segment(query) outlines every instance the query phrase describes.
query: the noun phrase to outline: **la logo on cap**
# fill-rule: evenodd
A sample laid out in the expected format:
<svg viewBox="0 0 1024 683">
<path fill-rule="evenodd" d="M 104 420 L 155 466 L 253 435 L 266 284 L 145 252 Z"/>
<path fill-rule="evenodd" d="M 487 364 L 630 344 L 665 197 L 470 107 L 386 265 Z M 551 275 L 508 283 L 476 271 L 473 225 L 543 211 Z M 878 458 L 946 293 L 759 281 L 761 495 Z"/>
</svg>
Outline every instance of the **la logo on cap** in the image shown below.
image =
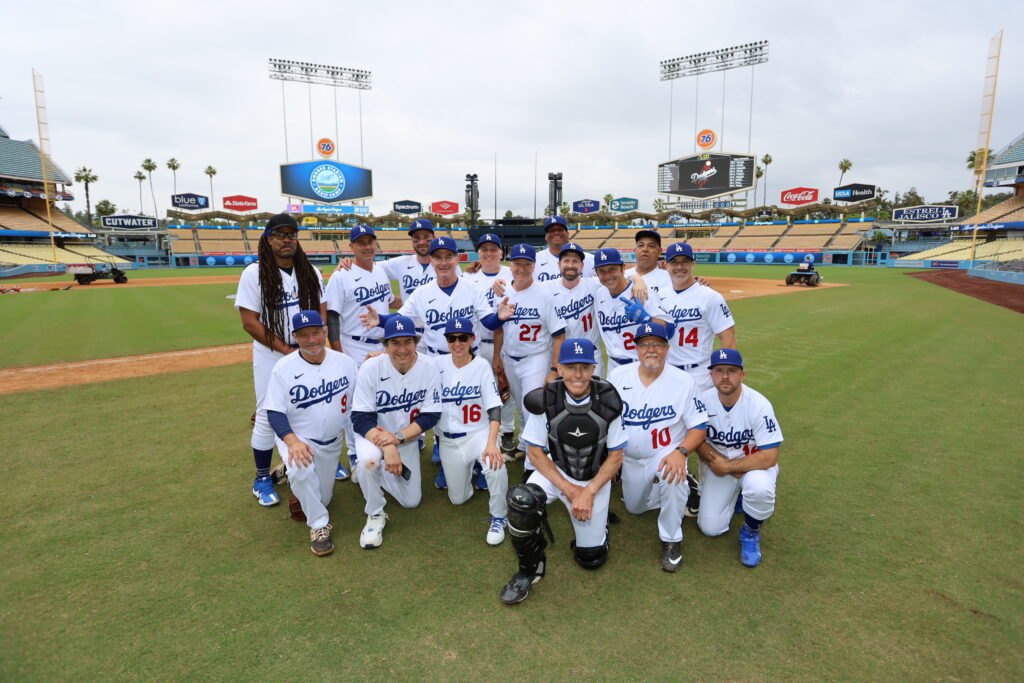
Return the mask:
<svg viewBox="0 0 1024 683">
<path fill-rule="evenodd" d="M 400 321 L 396 321 L 395 327 L 399 330 L 405 329 Z"/>
<path fill-rule="evenodd" d="M 303 315 L 301 317 L 301 322 L 309 322 L 309 320 L 307 316 Z"/>
<path fill-rule="evenodd" d="M 455 327 L 459 329 L 461 329 L 461 322 L 457 320 L 455 322 Z"/>
<path fill-rule="evenodd" d="M 520 253 L 525 253 L 525 246 L 521 246 L 520 249 Z"/>
<path fill-rule="evenodd" d="M 727 359 L 727 353 L 723 350 L 721 351 L 720 352 L 720 359 Z"/>
<path fill-rule="evenodd" d="M 646 325 L 645 328 L 645 332 L 649 332 L 648 333 L 652 331 L 652 329 L 650 325 Z"/>
<path fill-rule="evenodd" d="M 607 258 L 607 254 L 602 252 L 601 256 L 601 260 L 606 260 Z"/>
<path fill-rule="evenodd" d="M 583 354 L 583 350 L 580 344 L 578 343 L 574 343 L 574 352 L 577 354 Z"/>
</svg>

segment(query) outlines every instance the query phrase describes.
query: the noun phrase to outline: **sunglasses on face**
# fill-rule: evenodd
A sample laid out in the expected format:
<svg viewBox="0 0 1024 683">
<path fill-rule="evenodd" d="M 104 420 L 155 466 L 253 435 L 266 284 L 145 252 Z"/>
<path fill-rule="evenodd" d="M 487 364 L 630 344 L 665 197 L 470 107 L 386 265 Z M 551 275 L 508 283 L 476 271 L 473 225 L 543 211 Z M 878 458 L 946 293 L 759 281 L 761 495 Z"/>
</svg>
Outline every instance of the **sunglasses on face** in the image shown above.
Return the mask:
<svg viewBox="0 0 1024 683">
<path fill-rule="evenodd" d="M 470 338 L 470 334 L 450 334 L 445 336 L 447 341 L 451 343 L 456 342 L 468 342 Z"/>
<path fill-rule="evenodd" d="M 297 233 L 293 232 L 285 231 L 276 231 L 270 233 L 269 237 L 277 239 L 282 241 L 286 240 L 297 241 L 298 238 Z"/>
</svg>

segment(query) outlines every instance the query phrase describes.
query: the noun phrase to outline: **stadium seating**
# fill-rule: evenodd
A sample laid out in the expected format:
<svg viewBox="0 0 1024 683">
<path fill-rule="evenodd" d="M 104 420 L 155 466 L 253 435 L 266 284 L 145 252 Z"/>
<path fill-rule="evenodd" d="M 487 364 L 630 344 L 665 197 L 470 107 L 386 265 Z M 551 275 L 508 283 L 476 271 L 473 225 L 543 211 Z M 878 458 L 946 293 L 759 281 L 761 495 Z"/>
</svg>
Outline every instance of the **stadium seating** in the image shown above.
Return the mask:
<svg viewBox="0 0 1024 683">
<path fill-rule="evenodd" d="M 899 260 L 915 260 L 937 258 L 941 257 L 946 259 L 948 254 L 964 250 L 962 241 L 955 241 L 944 245 L 913 254 L 901 257 Z"/>
<path fill-rule="evenodd" d="M 592 250 L 600 248 L 604 243 L 606 238 L 602 237 L 588 237 L 578 238 L 572 241 L 586 250 Z"/>
<path fill-rule="evenodd" d="M 720 250 L 724 248 L 730 237 L 719 237 L 699 237 L 686 239 L 685 242 L 691 246 L 694 250 Z"/>
<path fill-rule="evenodd" d="M 55 209 L 50 211 L 50 219 L 54 227 L 58 230 L 63 232 L 84 233 L 88 232 L 85 226 L 72 219 L 62 212 Z M 45 224 L 46 222 L 46 214 L 45 209 L 41 210 L 26 210 L 26 212 L 36 217 Z"/>
<path fill-rule="evenodd" d="M 44 231 L 49 232 L 49 226 L 45 220 L 41 220 L 33 214 L 16 207 L 4 206 L 0 206 L 0 226 L 13 230 Z"/>
<path fill-rule="evenodd" d="M 64 249 L 70 253 L 84 256 L 101 262 L 110 263 L 121 264 L 132 263 L 127 259 L 116 256 L 100 249 L 90 244 L 65 243 Z"/>
<path fill-rule="evenodd" d="M 1020 216 L 1019 210 L 1024 209 L 1024 193 L 1006 200 L 984 210 L 975 216 L 961 222 L 960 225 L 968 226 L 978 223 L 1006 222 L 1011 221 L 1010 215 Z M 1019 217 L 1015 220 L 1022 220 Z"/>
<path fill-rule="evenodd" d="M 714 235 L 716 237 L 732 237 L 740 230 L 740 226 L 730 225 L 732 226 L 724 226 L 718 227 Z"/>
<path fill-rule="evenodd" d="M 840 234 L 833 239 L 832 243 L 828 245 L 828 249 L 841 250 L 855 250 L 864 238 L 862 235 L 856 234 Z"/>
<path fill-rule="evenodd" d="M 728 249 L 734 251 L 740 251 L 752 249 L 770 249 L 778 239 L 777 235 L 761 236 L 749 236 L 744 233 L 734 238 L 728 245 Z"/>
<path fill-rule="evenodd" d="M 830 223 L 828 224 L 810 224 L 794 225 L 786 235 L 788 237 L 797 237 L 823 235 L 831 236 L 836 234 L 841 226 L 837 223 Z"/>
<path fill-rule="evenodd" d="M 450 230 L 450 235 L 453 239 L 458 240 L 466 240 L 470 239 L 469 234 L 466 230 Z"/>
<path fill-rule="evenodd" d="M 839 232 L 841 234 L 849 234 L 868 231 L 872 231 L 875 227 L 873 224 L 861 222 L 849 222 L 844 224 Z"/>
<path fill-rule="evenodd" d="M 13 244 L 5 243 L 0 246 L 0 262 L 18 265 L 54 263 L 54 249 L 48 244 Z M 86 255 L 59 248 L 55 250 L 57 263 L 68 264 L 97 263 L 128 263 L 125 259 L 115 257 L 89 245 L 76 245 L 72 248 L 92 250 L 94 255 Z"/>
<path fill-rule="evenodd" d="M 746 225 L 743 229 L 739 236 L 744 237 L 756 237 L 779 236 L 786 232 L 788 225 Z"/>
<path fill-rule="evenodd" d="M 220 252 L 233 253 L 247 253 L 245 243 L 241 240 L 226 240 L 204 239 L 201 242 L 202 253 Z"/>
<path fill-rule="evenodd" d="M 36 265 L 53 263 L 51 255 L 49 255 L 44 259 L 34 255 L 26 255 L 9 248 L 15 245 L 0 244 L 0 263 L 14 265 Z"/>
<path fill-rule="evenodd" d="M 831 235 L 816 235 L 796 236 L 788 235 L 781 238 L 774 246 L 775 249 L 780 251 L 793 250 L 816 249 L 824 248 L 827 243 L 831 239 Z"/>
<path fill-rule="evenodd" d="M 405 231 L 396 230 L 394 231 L 386 231 L 380 230 L 376 234 L 379 246 L 381 251 L 386 253 L 393 252 L 403 252 L 411 250 L 411 243 L 410 238 Z M 348 240 L 342 240 L 344 250 L 349 251 Z"/>
<path fill-rule="evenodd" d="M 634 236 L 617 236 L 607 239 L 604 244 L 604 247 L 610 247 L 618 249 L 622 251 L 632 251 L 635 247 L 636 241 Z"/>
</svg>

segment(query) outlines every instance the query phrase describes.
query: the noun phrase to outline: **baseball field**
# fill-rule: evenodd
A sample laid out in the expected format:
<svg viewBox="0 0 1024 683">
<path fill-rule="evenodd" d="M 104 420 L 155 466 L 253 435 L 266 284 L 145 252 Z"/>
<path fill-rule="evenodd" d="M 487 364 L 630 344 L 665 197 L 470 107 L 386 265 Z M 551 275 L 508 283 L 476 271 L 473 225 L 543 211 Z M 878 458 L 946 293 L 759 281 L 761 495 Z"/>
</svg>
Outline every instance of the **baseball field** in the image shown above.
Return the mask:
<svg viewBox="0 0 1024 683">
<path fill-rule="evenodd" d="M 762 529 L 763 564 L 752 571 L 739 564 L 736 525 L 725 537 L 705 538 L 686 520 L 683 569 L 670 575 L 659 569 L 656 512 L 631 517 L 614 491 L 612 506 L 623 522 L 611 528 L 611 560 L 596 573 L 582 570 L 571 560 L 569 520 L 561 508 L 551 514 L 555 537 L 546 578 L 514 609 L 500 604 L 497 593 L 515 569 L 511 546 L 486 547 L 487 501 L 478 495 L 459 509 L 429 483 L 433 470 L 425 455 L 424 504 L 414 511 L 389 504 L 390 520 L 381 549 L 364 551 L 356 543 L 365 518 L 358 486 L 339 481 L 331 507 L 336 552 L 323 559 L 309 553 L 307 528 L 289 519 L 286 506 L 259 508 L 248 490 L 253 477 L 248 418 L 253 409 L 251 369 L 243 354 L 229 364 L 59 387 L 0 393 L 5 493 L 0 604 L 0 680 L 239 679 L 650 679 L 1021 680 L 1024 676 L 1024 553 L 1017 533 L 1024 469 L 1020 387 L 1024 385 L 1024 316 L 908 276 L 896 269 L 822 268 L 827 282 L 848 285 L 776 296 L 729 297 L 751 385 L 772 400 L 786 439 L 781 453 L 777 513 Z M 132 279 L 166 279 L 146 287 L 92 287 L 0 297 L 0 384 L 34 366 L 243 344 L 247 341 L 232 305 L 233 281 L 177 286 L 166 278 L 196 276 L 190 270 L 131 273 Z M 786 267 L 699 266 L 701 276 L 782 282 Z M 239 270 L 201 271 L 203 277 L 238 276 Z"/>
</svg>

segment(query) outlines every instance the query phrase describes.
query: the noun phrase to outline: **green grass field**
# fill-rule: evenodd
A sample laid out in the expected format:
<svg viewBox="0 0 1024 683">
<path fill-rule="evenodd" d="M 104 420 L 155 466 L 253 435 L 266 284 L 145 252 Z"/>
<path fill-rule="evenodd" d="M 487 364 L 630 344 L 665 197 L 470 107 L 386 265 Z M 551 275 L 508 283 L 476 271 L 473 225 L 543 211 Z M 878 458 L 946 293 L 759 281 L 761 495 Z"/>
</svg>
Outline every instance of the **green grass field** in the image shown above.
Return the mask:
<svg viewBox="0 0 1024 683">
<path fill-rule="evenodd" d="M 244 365 L 5 396 L 0 426 L 6 438 L 3 590 L 0 606 L 0 680 L 328 678 L 672 679 L 1019 680 L 1024 676 L 1022 551 L 1013 526 L 1021 510 L 1021 393 L 1024 376 L 1024 316 L 889 270 L 838 268 L 825 269 L 827 279 L 850 287 L 733 302 L 739 341 L 749 368 L 748 383 L 772 399 L 784 433 L 777 513 L 762 532 L 763 564 L 753 571 L 739 565 L 736 527 L 721 538 L 707 539 L 687 519 L 683 569 L 671 576 L 659 570 L 656 513 L 630 517 L 614 493 L 612 506 L 624 520 L 611 530 L 611 560 L 598 572 L 586 572 L 572 563 L 568 517 L 561 508 L 551 510 L 557 542 L 549 551 L 549 573 L 522 606 L 505 608 L 496 596 L 516 564 L 509 543 L 491 549 L 484 544 L 487 504 L 480 495 L 457 509 L 426 480 L 423 506 L 410 512 L 392 504 L 383 547 L 369 553 L 356 547 L 364 519 L 358 487 L 339 482 L 331 508 L 337 550 L 325 559 L 310 555 L 306 527 L 290 520 L 284 506 L 261 510 L 247 490 L 252 478 L 247 418 L 252 409 L 250 369 Z M 224 285 L 78 291 L 5 297 L 0 302 L 5 367 L 245 341 Z M 701 266 L 700 274 L 779 279 L 784 267 Z"/>
</svg>

